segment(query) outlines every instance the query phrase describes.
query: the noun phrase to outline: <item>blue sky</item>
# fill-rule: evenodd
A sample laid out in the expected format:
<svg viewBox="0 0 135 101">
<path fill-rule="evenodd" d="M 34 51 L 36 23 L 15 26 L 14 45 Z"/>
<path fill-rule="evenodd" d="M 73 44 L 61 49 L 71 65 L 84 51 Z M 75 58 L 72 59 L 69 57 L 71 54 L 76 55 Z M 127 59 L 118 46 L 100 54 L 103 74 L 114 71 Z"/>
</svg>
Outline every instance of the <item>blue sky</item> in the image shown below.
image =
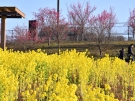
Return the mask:
<svg viewBox="0 0 135 101">
<path fill-rule="evenodd" d="M 129 11 L 134 9 L 135 7 L 135 1 L 133 0 L 60 0 L 60 9 L 62 13 L 62 15 L 66 17 L 67 13 L 67 6 L 69 6 L 71 4 L 81 2 L 82 4 L 86 2 L 87 1 L 89 1 L 92 7 L 94 6 L 97 7 L 96 11 L 94 11 L 94 14 L 98 14 L 102 12 L 104 10 L 109 10 L 110 6 L 113 7 L 114 7 L 114 11 L 116 14 L 116 18 L 117 18 L 119 22 L 126 22 L 128 19 L 129 15 Z M 8 30 L 12 30 L 15 26 L 20 25 L 20 26 L 24 24 L 27 26 L 28 26 L 28 21 L 34 19 L 33 12 L 38 12 L 38 9 L 41 8 L 50 7 L 48 8 L 53 8 L 57 9 L 57 0 L 1 0 L 0 2 L 0 6 L 14 6 L 21 10 L 26 16 L 26 18 L 18 19 L 6 19 L 6 29 Z"/>
</svg>

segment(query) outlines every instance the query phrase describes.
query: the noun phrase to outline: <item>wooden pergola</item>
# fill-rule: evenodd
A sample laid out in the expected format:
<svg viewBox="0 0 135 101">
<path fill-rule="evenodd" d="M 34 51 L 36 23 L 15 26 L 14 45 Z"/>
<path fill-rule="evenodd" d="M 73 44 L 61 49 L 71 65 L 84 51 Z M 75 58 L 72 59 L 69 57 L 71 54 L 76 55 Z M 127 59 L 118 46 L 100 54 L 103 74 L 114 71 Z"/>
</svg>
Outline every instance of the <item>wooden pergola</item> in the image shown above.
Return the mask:
<svg viewBox="0 0 135 101">
<path fill-rule="evenodd" d="M 0 11 L 1 25 L 1 47 L 4 51 L 5 50 L 6 44 L 6 18 L 25 18 L 25 14 L 18 9 L 19 8 L 14 7 L 10 7 L 2 6 L 4 7 L 0 7 Z"/>
</svg>

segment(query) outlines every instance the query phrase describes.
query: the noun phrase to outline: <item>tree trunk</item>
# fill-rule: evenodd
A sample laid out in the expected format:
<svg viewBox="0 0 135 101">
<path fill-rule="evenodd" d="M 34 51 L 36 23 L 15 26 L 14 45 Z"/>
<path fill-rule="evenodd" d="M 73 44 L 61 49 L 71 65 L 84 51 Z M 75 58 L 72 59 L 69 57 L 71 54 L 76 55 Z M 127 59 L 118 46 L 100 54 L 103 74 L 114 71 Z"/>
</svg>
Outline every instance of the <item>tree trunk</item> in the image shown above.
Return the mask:
<svg viewBox="0 0 135 101">
<path fill-rule="evenodd" d="M 48 46 L 50 46 L 50 36 L 48 39 Z"/>
<path fill-rule="evenodd" d="M 76 35 L 76 41 L 78 41 L 78 35 Z"/>
<path fill-rule="evenodd" d="M 83 33 L 81 33 L 81 40 L 82 42 L 84 38 L 83 37 Z"/>
<path fill-rule="evenodd" d="M 102 59 L 102 51 L 100 49 L 100 56 Z"/>
<path fill-rule="evenodd" d="M 102 59 L 102 52 L 101 47 L 102 46 L 98 45 L 99 53 L 99 54 Z"/>
</svg>

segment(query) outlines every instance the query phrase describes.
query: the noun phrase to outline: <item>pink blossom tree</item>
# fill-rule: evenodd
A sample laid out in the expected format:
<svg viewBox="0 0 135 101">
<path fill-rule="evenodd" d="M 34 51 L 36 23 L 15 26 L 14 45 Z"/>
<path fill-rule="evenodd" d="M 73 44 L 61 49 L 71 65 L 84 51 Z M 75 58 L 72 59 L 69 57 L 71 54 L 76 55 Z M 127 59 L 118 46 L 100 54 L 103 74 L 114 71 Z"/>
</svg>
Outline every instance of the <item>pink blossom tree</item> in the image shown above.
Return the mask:
<svg viewBox="0 0 135 101">
<path fill-rule="evenodd" d="M 101 12 L 103 13 L 96 15 L 98 16 L 93 16 L 89 21 L 89 25 L 92 30 L 93 35 L 92 37 L 98 48 L 100 56 L 102 57 L 102 53 L 105 49 L 106 51 L 106 49 L 111 41 L 112 31 L 112 29 L 115 23 L 117 22 L 116 17 L 116 16 L 113 11 L 112 7 L 110 7 L 110 11 L 109 12 L 105 10 L 103 11 Z"/>
<path fill-rule="evenodd" d="M 71 4 L 68 8 L 68 17 L 70 24 L 70 26 L 75 28 L 75 31 L 77 35 L 77 41 L 78 39 L 79 34 L 81 37 L 81 41 L 85 40 L 84 39 L 84 35 L 87 30 L 88 18 L 89 20 L 92 14 L 96 9 L 96 7 L 91 7 L 89 2 L 85 2 L 87 3 L 83 5 L 82 4 L 78 2 L 78 4 Z"/>
<path fill-rule="evenodd" d="M 58 15 L 61 15 L 54 9 L 44 8 L 42 9 L 38 9 L 40 10 L 36 13 L 33 13 L 35 18 L 38 22 L 38 26 L 39 36 L 42 41 L 42 39 L 44 40 L 48 40 L 48 46 L 50 45 L 50 41 L 51 39 L 55 40 L 54 39 L 58 42 L 58 47 L 60 43 L 60 39 L 61 41 L 64 37 L 65 38 L 66 33 L 68 28 L 68 24 L 62 16 L 59 16 L 60 17 L 59 20 L 59 25 L 58 23 Z"/>
<path fill-rule="evenodd" d="M 130 13 L 130 18 L 129 16 L 128 23 L 129 27 L 131 27 L 131 31 L 133 35 L 133 39 L 134 38 L 135 30 L 135 7 Z"/>
</svg>

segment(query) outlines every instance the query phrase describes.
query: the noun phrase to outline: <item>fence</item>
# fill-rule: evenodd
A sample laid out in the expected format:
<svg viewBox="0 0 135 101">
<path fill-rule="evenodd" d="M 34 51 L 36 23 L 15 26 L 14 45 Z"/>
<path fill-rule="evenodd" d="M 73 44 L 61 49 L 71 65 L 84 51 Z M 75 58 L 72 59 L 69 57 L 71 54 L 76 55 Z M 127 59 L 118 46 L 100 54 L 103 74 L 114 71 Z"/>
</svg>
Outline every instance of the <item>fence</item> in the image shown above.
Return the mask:
<svg viewBox="0 0 135 101">
<path fill-rule="evenodd" d="M 126 23 L 122 22 L 124 23 L 119 23 L 115 24 L 115 25 L 112 29 L 112 35 L 116 37 L 117 35 L 117 37 L 121 36 L 125 38 L 125 40 L 134 40 L 135 39 L 134 36 L 134 32 L 131 27 L 127 26 Z M 6 30 L 6 38 L 7 42 L 14 41 L 15 40 L 17 35 L 14 30 L 8 30 L 10 29 Z M 75 37 L 75 33 L 68 33 L 68 36 L 69 40 L 74 39 L 73 37 Z M 22 29 L 25 31 L 22 31 L 27 33 L 23 34 L 27 36 L 25 37 L 28 38 L 29 37 L 28 33 L 28 29 Z M 1 39 L 0 37 L 0 41 L 1 43 Z"/>
</svg>

